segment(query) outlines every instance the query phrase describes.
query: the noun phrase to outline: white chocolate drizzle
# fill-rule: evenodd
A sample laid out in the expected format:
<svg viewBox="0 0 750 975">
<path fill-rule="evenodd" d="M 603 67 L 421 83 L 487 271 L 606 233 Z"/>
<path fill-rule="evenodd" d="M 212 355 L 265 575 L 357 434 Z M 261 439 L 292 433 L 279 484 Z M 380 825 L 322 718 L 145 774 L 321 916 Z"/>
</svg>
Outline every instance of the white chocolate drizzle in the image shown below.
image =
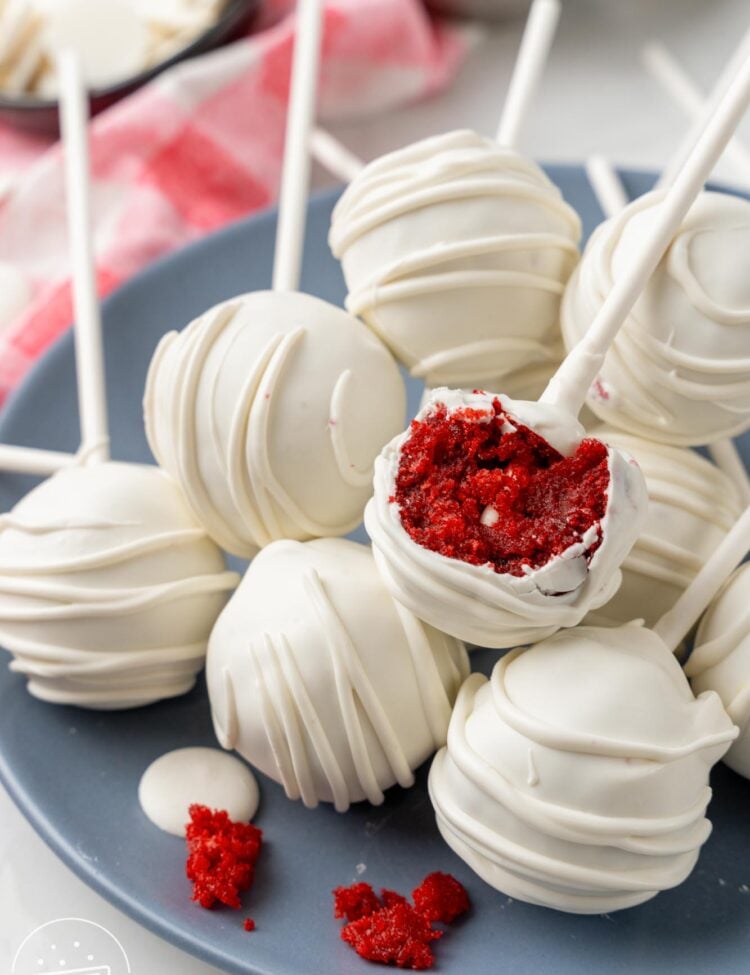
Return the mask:
<svg viewBox="0 0 750 975">
<path fill-rule="evenodd" d="M 409 613 L 391 603 L 381 589 L 367 548 L 344 541 L 320 540 L 294 548 L 295 542 L 274 543 L 254 562 L 247 580 L 248 593 L 265 566 L 286 565 L 294 618 L 306 620 L 304 631 L 264 628 L 244 641 L 233 620 L 253 611 L 243 603 L 243 591 L 231 602 L 212 636 L 208 672 L 213 714 L 219 740 L 226 747 L 234 747 L 284 787 L 286 794 L 312 808 L 324 797 L 340 812 L 361 798 L 380 805 L 385 789 L 396 782 L 405 788 L 413 784 L 415 761 L 431 753 L 444 741 L 453 696 L 468 669 L 464 650 L 451 639 L 427 629 Z M 381 646 L 378 636 L 352 629 L 352 606 L 345 620 L 329 590 L 339 591 L 339 573 L 349 571 L 364 584 L 363 600 L 375 585 L 376 599 L 388 612 L 383 624 L 383 665 L 395 668 L 393 679 L 414 689 L 407 715 L 382 696 L 382 675 L 370 653 Z M 414 731 L 405 739 L 404 724 Z"/>
<path fill-rule="evenodd" d="M 182 333 L 170 333 L 160 341 L 149 370 L 143 404 L 148 440 L 161 465 L 180 483 L 193 510 L 224 550 L 247 558 L 274 539 L 342 535 L 356 527 L 371 489 L 370 463 L 384 442 L 403 422 L 405 395 L 397 367 L 382 344 L 351 316 L 309 295 L 259 292 L 220 304 L 189 325 Z"/>
</svg>

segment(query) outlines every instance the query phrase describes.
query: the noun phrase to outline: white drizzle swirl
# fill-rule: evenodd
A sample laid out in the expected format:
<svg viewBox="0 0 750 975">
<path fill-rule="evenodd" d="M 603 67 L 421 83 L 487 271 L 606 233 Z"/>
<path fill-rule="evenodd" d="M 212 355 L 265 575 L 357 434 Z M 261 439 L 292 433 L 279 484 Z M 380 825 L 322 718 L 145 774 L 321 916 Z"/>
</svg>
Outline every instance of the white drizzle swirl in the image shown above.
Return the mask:
<svg viewBox="0 0 750 975">
<path fill-rule="evenodd" d="M 272 540 L 285 537 L 298 539 L 344 534 L 358 525 L 371 490 L 371 464 L 379 449 L 403 424 L 406 394 L 397 367 L 385 348 L 363 325 L 338 308 L 311 296 L 294 293 L 255 292 L 215 306 L 180 332 L 167 333 L 157 348 L 149 370 L 144 400 L 147 437 L 158 462 L 180 483 L 195 514 L 218 544 L 233 554 L 249 557 Z"/>
<path fill-rule="evenodd" d="M 424 625 L 392 601 L 381 584 L 368 548 L 343 540 L 324 539 L 305 543 L 279 541 L 266 548 L 256 559 L 216 624 L 209 646 L 207 676 L 217 738 L 224 747 L 234 749 L 284 787 L 286 794 L 312 808 L 320 801 L 331 802 L 339 812 L 364 799 L 379 805 L 387 788 L 396 783 L 408 788 L 413 782 L 413 770 L 443 744 L 457 687 L 469 672 L 463 645 Z"/>
<path fill-rule="evenodd" d="M 10 669 L 27 676 L 29 692 L 46 701 L 103 709 L 134 707 L 190 690 L 204 661 L 209 631 L 239 577 L 225 568 L 222 555 L 192 515 L 176 485 L 164 473 L 151 466 L 111 463 L 64 469 L 37 487 L 0 521 L 0 643 L 14 654 Z"/>
<path fill-rule="evenodd" d="M 614 341 L 588 399 L 589 406 L 602 420 L 633 434 L 680 446 L 705 444 L 740 433 L 750 425 L 750 289 L 745 258 L 750 244 L 750 201 L 710 191 L 700 194 L 654 275 Z M 561 324 L 566 345 L 570 349 L 580 340 L 608 294 L 622 267 L 627 265 L 655 216 L 660 194 L 649 193 L 629 205 L 621 214 L 601 224 L 591 237 L 579 265 L 569 282 L 562 305 Z"/>
<path fill-rule="evenodd" d="M 707 775 L 737 734 L 715 693 L 694 698 L 676 660 L 654 632 L 633 624 L 610 629 L 584 627 L 561 632 L 529 649 L 511 651 L 494 668 L 490 681 L 475 674 L 462 687 L 451 722 L 447 746 L 435 758 L 428 783 L 439 827 L 446 841 L 485 881 L 513 898 L 574 913 L 601 913 L 634 906 L 685 880 L 711 830 L 704 814 L 711 795 Z"/>
<path fill-rule="evenodd" d="M 478 383 L 551 362 L 555 353 L 559 305 L 566 281 L 578 259 L 580 220 L 537 165 L 523 156 L 465 129 L 426 139 L 372 161 L 349 185 L 334 210 L 329 241 L 334 254 L 341 260 L 349 291 L 347 309 L 363 318 L 415 375 L 430 385 Z"/>
</svg>

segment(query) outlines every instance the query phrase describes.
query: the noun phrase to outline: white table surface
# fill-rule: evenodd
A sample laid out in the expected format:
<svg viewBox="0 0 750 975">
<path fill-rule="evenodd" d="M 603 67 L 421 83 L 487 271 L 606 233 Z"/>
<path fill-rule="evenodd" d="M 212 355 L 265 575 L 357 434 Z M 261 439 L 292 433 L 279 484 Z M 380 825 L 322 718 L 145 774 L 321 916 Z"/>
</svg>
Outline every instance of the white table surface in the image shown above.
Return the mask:
<svg viewBox="0 0 750 975">
<path fill-rule="evenodd" d="M 565 0 L 564 14 L 537 105 L 524 133 L 524 148 L 540 160 L 578 161 L 591 152 L 604 152 L 618 164 L 650 169 L 663 165 L 685 130 L 685 120 L 642 70 L 639 58 L 640 46 L 651 37 L 664 41 L 706 89 L 725 63 L 731 49 L 750 24 L 748 0 Z M 216 972 L 149 934 L 90 890 L 59 862 L 29 827 L 0 786 L 0 973 L 4 975 L 20 942 L 40 924 L 61 916 L 79 916 L 101 924 L 117 935 L 129 954 L 133 972 L 139 975 L 211 975 Z M 493 28 L 479 44 L 452 90 L 439 97 L 388 116 L 332 126 L 332 130 L 363 158 L 369 159 L 408 140 L 465 125 L 492 134 L 522 25 L 515 22 Z M 741 174 L 723 165 L 718 175 L 750 186 L 750 173 Z M 316 170 L 315 185 L 326 186 L 331 178 Z M 750 118 L 742 131 L 750 145 Z"/>
</svg>

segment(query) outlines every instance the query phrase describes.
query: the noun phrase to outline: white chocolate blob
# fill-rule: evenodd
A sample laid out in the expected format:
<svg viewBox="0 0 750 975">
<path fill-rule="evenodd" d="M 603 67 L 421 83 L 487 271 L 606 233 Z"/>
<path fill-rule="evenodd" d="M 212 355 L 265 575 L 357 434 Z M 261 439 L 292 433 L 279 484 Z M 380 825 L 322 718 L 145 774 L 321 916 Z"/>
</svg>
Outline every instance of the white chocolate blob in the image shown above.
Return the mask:
<svg viewBox="0 0 750 975">
<path fill-rule="evenodd" d="M 13 654 L 11 669 L 27 676 L 29 693 L 48 702 L 100 709 L 115 709 L 139 706 L 189 691 L 203 666 L 208 637 L 215 620 L 238 581 L 238 574 L 226 571 L 223 556 L 193 516 L 175 482 L 153 466 L 109 462 L 90 466 L 66 468 L 40 484 L 0 519 L 0 644 Z"/>
<path fill-rule="evenodd" d="M 224 810 L 234 822 L 249 822 L 257 811 L 259 800 L 259 789 L 255 778 L 249 768 L 236 758 L 215 748 L 192 747 L 171 751 L 157 758 L 144 772 L 139 783 L 138 796 L 142 810 L 149 820 L 160 829 L 177 836 L 184 836 L 189 818 L 189 806 L 199 804 L 214 810 Z"/>
<path fill-rule="evenodd" d="M 348 289 L 347 309 L 363 318 L 412 372 L 430 385 L 486 385 L 485 380 L 508 376 L 527 368 L 544 368 L 558 355 L 560 302 L 566 282 L 577 261 L 581 228 L 578 216 L 535 162 L 471 131 L 461 130 L 423 140 L 374 160 L 349 185 L 334 210 L 329 240 L 333 254 L 341 260 Z"/>
<path fill-rule="evenodd" d="M 709 693 L 695 699 L 676 659 L 657 635 L 635 623 L 612 629 L 584 627 L 562 632 L 526 650 L 514 650 L 497 662 L 490 680 L 473 674 L 461 689 L 451 721 L 447 746 L 436 755 L 429 777 L 429 789 L 441 833 L 450 846 L 487 883 L 515 899 L 574 913 L 603 913 L 634 906 L 683 881 L 690 874 L 711 828 L 704 814 L 710 798 L 709 773 L 737 733 L 716 694 Z"/>
<path fill-rule="evenodd" d="M 644 475 L 649 499 L 645 524 L 635 544 L 621 566 L 622 583 L 612 599 L 589 616 L 585 622 L 595 625 L 615 625 L 643 618 L 647 626 L 653 626 L 672 606 L 738 519 L 744 509 L 738 490 L 724 472 L 692 450 L 659 444 L 604 427 L 597 427 L 590 434 L 634 457 Z"/>
<path fill-rule="evenodd" d="M 594 525 L 580 542 L 521 577 L 497 572 L 492 565 L 475 565 L 428 550 L 413 540 L 403 526 L 398 503 L 393 499 L 403 446 L 409 438 L 409 429 L 386 446 L 375 464 L 374 496 L 366 508 L 365 523 L 381 575 L 393 598 L 425 622 L 471 644 L 501 649 L 543 639 L 560 628 L 577 625 L 589 611 L 609 602 L 620 584 L 619 567 L 637 538 L 645 516 L 647 491 L 639 468 L 627 455 L 612 447 L 609 451 L 609 484 L 606 511 L 600 526 L 603 540 L 592 556 L 587 553 L 599 538 Z M 572 454 L 585 435 L 582 427 L 558 409 L 540 403 L 513 401 L 502 395 L 498 397 L 505 411 L 548 441 L 563 455 Z M 438 389 L 416 418 L 423 418 L 440 403 L 446 404 L 449 413 L 468 407 L 491 417 L 494 394 Z"/>
<path fill-rule="evenodd" d="M 711 689 L 720 696 L 731 719 L 740 729 L 739 736 L 724 758 L 725 763 L 740 775 L 750 779 L 750 564 L 744 564 L 730 577 L 702 619 L 697 632 L 693 651 L 686 664 L 685 669 L 696 694 Z"/>
<path fill-rule="evenodd" d="M 750 426 L 750 276 L 747 272 L 747 254 L 750 247 L 750 202 L 731 195 L 705 191 L 698 198 L 607 354 L 597 382 L 591 388 L 587 404 L 603 421 L 636 435 L 682 446 L 704 444 L 735 435 Z M 581 339 L 619 275 L 633 258 L 656 216 L 661 194 L 649 193 L 629 205 L 623 212 L 595 229 L 563 300 L 561 323 L 567 348 L 571 348 Z"/>
<path fill-rule="evenodd" d="M 299 293 L 256 292 L 219 304 L 179 332 L 167 333 L 154 354 L 148 376 L 144 404 L 147 437 L 158 462 L 181 484 L 190 504 L 214 540 L 227 551 L 246 558 L 275 539 L 344 535 L 360 523 L 365 504 L 372 492 L 372 464 L 381 447 L 404 425 L 405 389 L 396 364 L 382 343 L 357 320 L 322 300 Z"/>
<path fill-rule="evenodd" d="M 210 639 L 207 666 L 208 686 L 217 738 L 225 748 L 235 749 L 249 762 L 284 787 L 286 794 L 310 807 L 329 801 L 341 812 L 355 801 L 383 802 L 385 790 L 397 783 L 406 788 L 414 783 L 413 771 L 444 743 L 453 700 L 469 669 L 463 644 L 423 624 L 392 600 L 381 582 L 369 548 L 343 539 L 321 539 L 303 543 L 282 540 L 265 548 L 251 564 L 238 589 L 217 622 Z"/>
</svg>

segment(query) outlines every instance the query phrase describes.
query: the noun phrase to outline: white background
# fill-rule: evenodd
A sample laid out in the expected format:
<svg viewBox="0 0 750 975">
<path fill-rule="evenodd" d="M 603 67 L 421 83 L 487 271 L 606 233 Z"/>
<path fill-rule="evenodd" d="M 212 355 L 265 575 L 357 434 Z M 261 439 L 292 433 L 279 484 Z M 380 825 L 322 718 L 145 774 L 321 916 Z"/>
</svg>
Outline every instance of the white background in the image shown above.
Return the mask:
<svg viewBox="0 0 750 975">
<path fill-rule="evenodd" d="M 554 161 L 579 161 L 592 152 L 604 152 L 617 164 L 643 168 L 661 167 L 685 131 L 685 119 L 642 70 L 639 48 L 652 37 L 666 43 L 703 87 L 708 89 L 742 34 L 750 25 L 749 0 L 565 0 L 565 9 L 541 93 L 524 133 L 524 148 L 539 159 Z M 140 975 L 210 975 L 214 970 L 190 958 L 146 932 L 95 895 L 55 859 L 22 818 L 0 786 L 0 975 L 5 975 L 17 946 L 32 929 L 54 917 L 76 915 L 98 922 L 116 933 L 128 952 L 134 972 Z M 417 137 L 465 125 L 493 134 L 522 25 L 515 22 L 495 27 L 478 44 L 455 86 L 446 94 L 393 115 L 337 126 L 334 131 L 360 156 L 367 159 Z M 750 174 L 723 167 L 721 176 L 750 186 Z M 315 175 L 316 186 L 331 180 L 318 170 Z M 750 145 L 750 123 L 747 119 L 743 132 Z"/>
</svg>

